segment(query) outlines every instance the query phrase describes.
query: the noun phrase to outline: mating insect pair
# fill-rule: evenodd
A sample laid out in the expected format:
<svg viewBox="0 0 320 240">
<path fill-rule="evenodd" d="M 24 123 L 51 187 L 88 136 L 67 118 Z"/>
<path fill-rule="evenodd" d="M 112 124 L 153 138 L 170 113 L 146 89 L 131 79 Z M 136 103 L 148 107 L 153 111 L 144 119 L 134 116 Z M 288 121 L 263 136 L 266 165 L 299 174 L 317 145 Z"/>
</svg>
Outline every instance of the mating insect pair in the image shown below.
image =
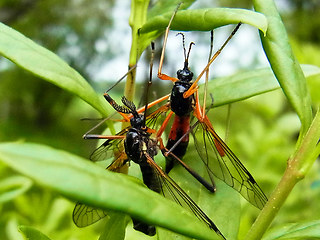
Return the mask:
<svg viewBox="0 0 320 240">
<path fill-rule="evenodd" d="M 193 73 L 189 70 L 188 61 L 190 50 L 185 55 L 184 68 L 177 72 L 177 79 L 161 73 L 166 41 L 173 15 L 167 28 L 158 73 L 158 77 L 163 80 L 172 80 L 174 84 L 171 94 L 157 100 L 137 111 L 133 103 L 125 98 L 121 99 L 125 107 L 117 105 L 108 94 L 104 95 L 106 99 L 113 107 L 117 111 L 123 115 L 125 120 L 131 122 L 131 126 L 124 129 L 115 136 L 86 135 L 86 138 L 108 139 L 90 156 L 93 161 L 104 160 L 116 153 L 116 159 L 109 165 L 108 170 L 117 171 L 130 160 L 139 164 L 143 177 L 143 181 L 150 189 L 165 194 L 170 193 L 172 198 L 185 207 L 189 208 L 199 219 L 205 222 L 208 226 L 225 239 L 222 234 L 211 220 L 183 190 L 167 175 L 176 163 L 180 163 L 200 182 L 210 191 L 215 192 L 214 177 L 218 177 L 241 194 L 251 203 L 261 209 L 268 200 L 252 176 L 214 130 L 205 112 L 205 107 L 200 108 L 197 83 L 204 73 L 208 71 L 210 65 L 235 33 L 241 24 L 238 25 L 224 44 L 210 59 L 207 65 L 192 84 Z M 187 166 L 181 159 L 186 152 L 189 140 L 189 132 L 194 138 L 194 142 L 199 156 L 207 170 L 207 179 L 200 176 Z M 92 208 L 78 203 L 74 210 L 73 217 L 76 225 L 82 227 L 93 223 L 106 215 L 104 211 Z M 165 172 L 153 161 L 159 147 L 167 159 L 167 166 Z M 134 220 L 134 227 L 138 230 L 150 235 L 155 233 L 154 227 L 139 222 Z M 173 114 L 175 114 L 167 145 L 164 148 L 161 137 Z M 165 121 L 157 132 L 148 127 L 155 121 L 158 116 L 166 113 Z M 147 116 L 146 109 L 168 99 L 170 96 L 170 101 L 162 106 L 157 110 Z M 193 125 L 191 119 L 191 112 L 195 116 Z M 138 114 L 145 112 L 143 116 Z M 153 139 L 152 134 L 156 135 Z"/>
<path fill-rule="evenodd" d="M 149 108 L 147 103 L 144 108 L 137 110 L 134 104 L 123 96 L 122 100 L 123 106 L 118 105 L 106 92 L 104 96 L 114 109 L 123 116 L 125 121 L 130 121 L 130 126 L 124 129 L 114 136 L 109 136 L 93 135 L 89 134 L 85 135 L 85 139 L 108 139 L 99 148 L 94 151 L 90 158 L 94 161 L 98 161 L 107 159 L 114 154 L 117 155 L 116 159 L 109 165 L 107 169 L 113 171 L 118 171 L 131 160 L 139 165 L 141 170 L 144 184 L 150 189 L 169 197 L 176 201 L 183 206 L 190 209 L 197 217 L 208 225 L 212 229 L 224 239 L 224 237 L 213 222 L 184 191 L 183 189 L 158 166 L 154 160 L 154 156 L 156 155 L 159 148 L 177 161 L 183 162 L 165 148 L 158 133 L 156 138 L 152 138 L 151 135 L 156 133 L 154 130 L 148 127 L 159 115 L 163 109 L 158 110 L 147 116 L 145 110 L 144 115 L 138 113 Z M 101 210 L 87 206 L 81 203 L 76 204 L 73 214 L 73 219 L 77 226 L 82 227 L 89 225 L 97 221 L 108 214 Z M 155 227 L 141 222 L 137 220 L 133 219 L 134 229 L 142 232 L 148 235 L 154 235 L 156 232 Z M 149 107 L 151 107 L 157 102 L 152 102 Z M 201 178 L 199 175 L 197 179 Z"/>
</svg>

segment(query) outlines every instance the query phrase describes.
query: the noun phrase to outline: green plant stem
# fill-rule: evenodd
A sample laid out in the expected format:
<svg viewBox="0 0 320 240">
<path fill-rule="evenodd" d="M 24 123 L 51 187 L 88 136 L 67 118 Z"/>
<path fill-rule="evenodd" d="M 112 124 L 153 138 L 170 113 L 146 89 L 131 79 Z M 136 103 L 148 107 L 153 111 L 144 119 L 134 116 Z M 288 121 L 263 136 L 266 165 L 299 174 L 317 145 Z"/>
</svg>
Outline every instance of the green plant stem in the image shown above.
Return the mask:
<svg viewBox="0 0 320 240">
<path fill-rule="evenodd" d="M 307 173 L 310 169 L 320 152 L 320 146 L 318 143 L 320 136 L 320 115 L 318 111 L 307 133 L 303 139 L 301 144 L 299 148 L 288 161 L 287 167 L 283 177 L 274 191 L 266 205 L 262 210 L 252 227 L 244 239 L 249 240 L 261 239 L 261 238 L 269 226 L 291 191 L 297 182 L 304 178 Z"/>
<path fill-rule="evenodd" d="M 140 57 L 142 52 L 139 48 L 139 40 L 138 31 L 146 21 L 147 15 L 147 9 L 149 4 L 149 0 L 132 0 L 131 5 L 131 12 L 129 20 L 129 24 L 132 30 L 132 41 L 129 59 L 129 69 L 135 65 L 138 61 L 139 57 Z M 135 90 L 135 85 L 136 69 L 134 69 L 129 75 L 128 73 L 125 89 L 124 94 L 126 98 L 132 101 L 134 96 Z"/>
<path fill-rule="evenodd" d="M 266 36 L 260 33 L 263 46 L 273 71 L 284 93 L 298 115 L 301 122 L 301 128 L 299 138 L 297 142 L 295 153 L 289 158 L 286 170 L 278 185 L 272 194 L 267 204 L 263 209 L 245 238 L 246 240 L 261 239 L 261 238 L 269 226 L 297 182 L 304 178 L 311 167 L 316 158 L 319 153 L 319 147 L 317 144 L 319 140 L 320 130 L 320 117 L 318 112 L 311 125 L 312 116 L 310 96 L 307 89 L 305 78 L 289 44 L 288 37 L 280 16 L 273 1 L 274 0 L 254 0 L 253 3 L 256 11 L 263 13 L 268 18 L 268 28 Z"/>
<path fill-rule="evenodd" d="M 129 19 L 129 24 L 131 28 L 132 32 L 132 40 L 130 52 L 128 70 L 137 64 L 142 52 L 139 48 L 139 37 L 138 32 L 139 30 L 145 22 L 147 17 L 147 9 L 149 4 L 149 0 L 132 0 L 131 5 L 131 11 Z M 124 92 L 124 96 L 131 101 L 133 100 L 135 92 L 136 67 L 127 76 L 127 78 Z M 121 169 L 121 172 L 128 174 L 128 165 L 124 165 Z M 122 123 L 122 128 L 126 127 L 131 123 L 125 122 Z M 116 157 L 118 157 L 117 155 L 116 153 Z"/>
</svg>

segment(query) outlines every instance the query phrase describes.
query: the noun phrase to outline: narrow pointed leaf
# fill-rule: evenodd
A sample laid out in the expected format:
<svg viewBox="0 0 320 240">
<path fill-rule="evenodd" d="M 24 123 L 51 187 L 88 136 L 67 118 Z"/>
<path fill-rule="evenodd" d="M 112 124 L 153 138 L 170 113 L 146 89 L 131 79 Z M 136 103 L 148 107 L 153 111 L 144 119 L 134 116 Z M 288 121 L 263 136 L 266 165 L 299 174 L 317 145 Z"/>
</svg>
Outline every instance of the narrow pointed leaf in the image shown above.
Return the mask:
<svg viewBox="0 0 320 240">
<path fill-rule="evenodd" d="M 279 84 L 273 74 L 270 68 L 265 68 L 263 69 L 259 69 L 247 71 L 235 74 L 229 77 L 217 78 L 209 81 L 208 88 L 208 93 L 212 93 L 214 100 L 214 106 L 218 106 L 238 101 L 257 95 L 267 92 L 275 90 L 280 88 Z M 301 65 L 304 74 L 306 78 L 320 74 L 320 68 L 316 66 L 310 65 Z M 207 105 L 211 105 L 211 100 L 209 97 L 207 100 Z M 200 90 L 200 94 L 203 92 Z"/>
<path fill-rule="evenodd" d="M 63 60 L 55 54 L 26 37 L 17 31 L 1 23 L 0 24 L 0 54 L 13 62 L 22 68 L 41 78 L 58 86 L 78 96 L 98 110 L 101 114 L 106 115 L 108 111 L 106 107 L 105 101 L 102 96 L 98 96 L 88 83 L 77 71 L 72 68 Z"/>
<path fill-rule="evenodd" d="M 260 33 L 262 44 L 269 61 L 272 69 L 281 87 L 288 99 L 288 100 L 298 115 L 302 124 L 301 133 L 301 137 L 305 134 L 312 121 L 311 98 L 307 88 L 306 80 L 301 69 L 300 65 L 294 55 L 291 48 L 286 30 L 284 25 L 273 1 L 271 0 L 255 0 L 254 3 L 255 10 L 264 14 L 268 20 L 268 30 L 265 37 L 264 34 Z"/>
<path fill-rule="evenodd" d="M 264 15 L 250 10 L 230 8 L 210 8 L 206 9 L 179 10 L 175 16 L 171 26 L 171 30 L 186 31 L 209 31 L 219 27 L 231 24 L 236 24 L 240 22 L 251 25 L 259 29 L 265 33 L 267 30 L 268 25 L 267 20 Z M 160 15 L 153 13 L 149 15 L 150 17 L 140 30 L 139 51 L 141 52 L 155 39 L 165 30 L 172 15 L 175 7 L 171 6 L 172 9 L 164 14 Z M 185 7 L 182 3 L 181 9 Z M 189 3 L 186 6 L 187 7 Z"/>
<path fill-rule="evenodd" d="M 267 20 L 263 14 L 248 10 L 243 9 L 229 8 L 210 8 L 206 9 L 200 9 L 184 10 L 178 11 L 172 23 L 171 30 L 188 31 L 209 31 L 219 27 L 224 26 L 230 24 L 236 24 L 240 22 L 251 25 L 259 29 L 265 33 L 267 29 L 268 25 Z M 163 15 L 159 15 L 151 18 L 147 22 L 141 29 L 141 33 L 145 33 L 157 30 L 165 30 L 168 24 L 169 19 L 172 15 L 174 8 L 171 11 Z"/>
<path fill-rule="evenodd" d="M 85 204 L 107 210 L 109 209 L 125 213 L 151 224 L 163 227 L 176 232 L 198 239 L 219 239 L 215 232 L 210 229 L 187 210 L 173 202 L 131 180 L 133 178 L 126 175 L 105 170 L 91 162 L 66 152 L 48 147 L 43 145 L 27 143 L 2 143 L 0 146 L 0 161 L 2 161 L 14 169 L 30 177 L 40 184 L 48 187 L 72 199 L 83 202 Z"/>
<path fill-rule="evenodd" d="M 10 201 L 20 195 L 27 191 L 32 185 L 32 181 L 28 178 L 21 176 L 14 176 L 9 178 L 3 179 L 0 183 L 0 203 Z"/>
</svg>

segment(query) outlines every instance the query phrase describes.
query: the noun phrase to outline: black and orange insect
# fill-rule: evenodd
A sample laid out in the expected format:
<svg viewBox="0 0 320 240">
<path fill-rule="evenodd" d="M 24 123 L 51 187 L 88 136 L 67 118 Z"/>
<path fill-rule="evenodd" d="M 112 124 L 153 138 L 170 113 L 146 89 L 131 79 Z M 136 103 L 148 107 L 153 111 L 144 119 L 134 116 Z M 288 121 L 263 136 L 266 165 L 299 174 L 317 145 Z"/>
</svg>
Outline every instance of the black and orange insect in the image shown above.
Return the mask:
<svg viewBox="0 0 320 240">
<path fill-rule="evenodd" d="M 168 96 L 169 101 L 161 111 L 166 112 L 167 116 L 158 132 L 158 136 L 161 136 L 168 123 L 173 114 L 174 118 L 171 128 L 166 148 L 170 150 L 166 151 L 167 159 L 166 173 L 169 173 L 176 163 L 175 159 L 181 159 L 186 153 L 189 141 L 189 132 L 194 138 L 194 143 L 200 158 L 207 169 L 207 177 L 208 181 L 200 181 L 209 191 L 213 192 L 216 190 L 214 181 L 214 177 L 219 178 L 236 190 L 253 205 L 261 209 L 267 201 L 267 198 L 253 177 L 236 156 L 218 135 L 215 131 L 206 113 L 205 103 L 201 109 L 199 99 L 198 86 L 197 84 L 203 75 L 208 71 L 211 64 L 218 56 L 239 28 L 241 23 L 238 24 L 228 38 L 216 53 L 209 59 L 208 63 L 197 78 L 192 83 L 193 77 L 193 73 L 189 68 L 188 63 L 190 51 L 192 44 L 191 43 L 187 54 L 184 46 L 184 54 L 185 56 L 183 69 L 177 71 L 177 78 L 168 76 L 162 73 L 162 68 L 166 44 L 170 28 L 171 23 L 174 17 L 175 12 L 170 19 L 165 35 L 158 72 L 158 77 L 162 80 L 171 80 L 174 84 L 170 96 Z M 173 153 L 177 158 L 173 159 L 168 153 Z M 191 113 L 194 117 L 195 124 L 191 120 Z M 159 99 L 159 102 L 164 99 Z"/>
</svg>

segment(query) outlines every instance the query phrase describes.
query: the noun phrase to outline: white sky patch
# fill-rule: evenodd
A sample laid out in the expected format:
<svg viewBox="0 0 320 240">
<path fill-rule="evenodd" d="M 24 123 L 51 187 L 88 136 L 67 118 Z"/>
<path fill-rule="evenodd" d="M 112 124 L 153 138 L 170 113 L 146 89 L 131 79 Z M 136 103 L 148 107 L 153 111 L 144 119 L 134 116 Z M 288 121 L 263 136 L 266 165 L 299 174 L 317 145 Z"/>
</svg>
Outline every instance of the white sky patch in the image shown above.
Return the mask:
<svg viewBox="0 0 320 240">
<path fill-rule="evenodd" d="M 97 51 L 100 47 L 100 50 L 109 48 L 117 57 L 109 61 L 102 65 L 101 70 L 92 75 L 95 81 L 105 81 L 108 79 L 115 81 L 127 72 L 131 42 L 131 29 L 128 24 L 130 13 L 130 1 L 116 1 L 114 7 L 111 11 L 114 24 L 113 30 L 106 32 L 106 38 L 105 42 L 102 40 L 96 45 Z"/>
<path fill-rule="evenodd" d="M 235 35 L 212 65 L 210 70 L 211 78 L 227 76 L 236 72 L 240 69 L 253 69 L 269 66 L 262 48 L 257 29 L 253 27 L 243 24 Z M 113 31 L 107 33 L 107 43 L 98 43 L 97 48 L 105 49 L 107 47 L 113 50 L 117 57 L 109 61 L 101 67 L 100 71 L 94 74 L 93 78 L 97 81 L 104 81 L 107 79 L 115 81 L 127 72 L 127 68 L 131 43 L 131 30 L 128 25 L 128 21 L 130 13 L 130 6 L 124 6 L 124 1 L 117 1 L 115 6 L 112 11 L 115 26 Z M 195 46 L 193 46 L 190 55 L 189 66 L 196 76 L 200 73 L 206 64 L 208 58 L 210 43 L 210 32 L 185 32 L 186 44 L 187 50 L 191 41 L 195 42 Z M 175 77 L 177 70 L 183 67 L 184 58 L 182 44 L 182 36 L 176 36 L 177 31 L 171 31 L 169 35 L 165 56 L 166 64 L 162 71 L 167 74 Z M 236 25 L 219 28 L 215 30 L 214 37 L 214 52 L 222 45 Z M 137 68 L 137 81 L 144 78 L 149 70 L 149 65 L 140 62 Z M 157 64 L 155 64 L 153 73 L 156 74 Z M 162 48 L 162 40 L 160 45 L 156 46 L 157 49 Z"/>
</svg>

